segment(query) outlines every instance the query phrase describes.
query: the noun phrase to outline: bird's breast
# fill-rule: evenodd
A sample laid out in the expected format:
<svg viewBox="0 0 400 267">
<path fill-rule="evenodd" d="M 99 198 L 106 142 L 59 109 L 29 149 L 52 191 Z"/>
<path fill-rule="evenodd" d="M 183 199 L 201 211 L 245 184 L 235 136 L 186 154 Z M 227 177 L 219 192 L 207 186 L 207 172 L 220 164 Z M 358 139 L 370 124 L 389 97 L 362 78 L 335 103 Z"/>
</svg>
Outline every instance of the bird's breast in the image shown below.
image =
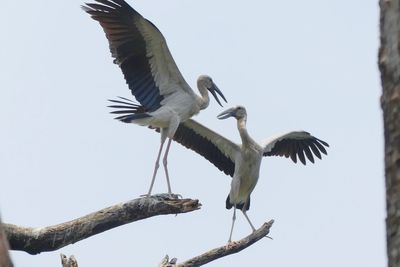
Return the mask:
<svg viewBox="0 0 400 267">
<path fill-rule="evenodd" d="M 234 176 L 232 182 L 230 197 L 232 202 L 239 203 L 244 203 L 250 195 L 254 189 L 258 181 L 260 165 L 261 165 L 261 156 L 257 153 L 252 152 L 248 151 L 242 151 L 240 157 L 236 160 L 235 165 L 235 171 Z"/>
<path fill-rule="evenodd" d="M 165 99 L 165 105 L 167 105 L 176 114 L 180 117 L 180 121 L 182 122 L 187 120 L 200 111 L 198 104 L 194 98 L 190 94 L 180 92 L 169 96 Z"/>
</svg>

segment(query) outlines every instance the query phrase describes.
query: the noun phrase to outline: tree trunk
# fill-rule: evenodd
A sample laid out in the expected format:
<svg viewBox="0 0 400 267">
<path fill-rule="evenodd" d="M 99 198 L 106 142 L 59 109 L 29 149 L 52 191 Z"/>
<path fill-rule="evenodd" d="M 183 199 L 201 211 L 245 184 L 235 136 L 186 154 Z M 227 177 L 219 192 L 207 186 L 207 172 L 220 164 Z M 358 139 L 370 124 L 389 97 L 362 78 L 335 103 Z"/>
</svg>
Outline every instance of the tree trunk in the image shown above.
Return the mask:
<svg viewBox="0 0 400 267">
<path fill-rule="evenodd" d="M 8 253 L 9 247 L 8 245 L 8 241 L 4 232 L 3 229 L 1 219 L 0 221 L 0 267 L 11 267 L 13 266 L 10 258 Z"/>
<path fill-rule="evenodd" d="M 384 122 L 385 152 L 386 199 L 387 211 L 386 227 L 387 231 L 387 245 L 388 263 L 389 267 L 400 267 L 400 0 L 380 0 L 380 6 L 381 10 L 380 15 L 381 46 L 379 53 L 379 66 L 381 73 L 381 80 L 383 89 L 383 93 L 381 99 L 381 105 L 383 110 Z"/>
</svg>

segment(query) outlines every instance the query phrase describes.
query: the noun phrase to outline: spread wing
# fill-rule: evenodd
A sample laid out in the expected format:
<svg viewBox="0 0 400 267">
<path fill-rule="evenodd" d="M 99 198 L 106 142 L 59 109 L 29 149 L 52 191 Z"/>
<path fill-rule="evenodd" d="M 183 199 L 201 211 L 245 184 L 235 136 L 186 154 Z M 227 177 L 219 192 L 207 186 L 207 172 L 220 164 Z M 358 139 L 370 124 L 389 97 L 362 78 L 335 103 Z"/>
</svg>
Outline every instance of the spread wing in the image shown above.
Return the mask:
<svg viewBox="0 0 400 267">
<path fill-rule="evenodd" d="M 165 39 L 159 30 L 149 21 L 143 17 L 123 0 L 94 0 L 99 3 L 88 3 L 82 7 L 93 19 L 99 22 L 103 29 L 109 42 L 109 46 L 114 62 L 119 65 L 124 75 L 126 81 L 132 93 L 145 109 L 150 112 L 159 108 L 166 97 L 179 91 L 194 94 L 184 79 L 177 66 L 167 46 Z"/>
<path fill-rule="evenodd" d="M 235 168 L 235 158 L 237 153 L 240 153 L 240 147 L 226 138 L 197 122 L 191 119 L 190 119 L 180 124 L 175 134 L 173 139 L 187 148 L 192 150 L 204 157 L 227 175 L 233 176 Z"/>
<path fill-rule="evenodd" d="M 325 147 L 329 147 L 328 143 L 325 142 L 311 135 L 307 132 L 303 131 L 291 131 L 293 132 L 286 133 L 273 138 L 265 142 L 263 146 L 264 148 L 263 156 L 284 156 L 287 158 L 291 158 L 293 162 L 297 163 L 297 156 L 301 162 L 306 166 L 306 160 L 305 156 L 314 164 L 314 155 L 321 159 L 321 151 L 323 154 L 327 154 Z"/>
</svg>

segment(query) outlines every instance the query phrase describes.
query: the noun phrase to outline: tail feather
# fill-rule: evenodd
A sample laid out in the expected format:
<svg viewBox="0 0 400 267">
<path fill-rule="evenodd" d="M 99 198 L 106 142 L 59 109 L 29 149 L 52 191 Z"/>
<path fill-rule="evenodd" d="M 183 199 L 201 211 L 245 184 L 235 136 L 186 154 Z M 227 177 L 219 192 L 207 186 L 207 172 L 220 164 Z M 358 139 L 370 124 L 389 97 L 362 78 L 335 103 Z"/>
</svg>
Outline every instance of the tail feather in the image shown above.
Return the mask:
<svg viewBox="0 0 400 267">
<path fill-rule="evenodd" d="M 145 113 L 141 114 L 137 114 L 125 115 L 117 117 L 114 118 L 117 120 L 119 120 L 126 123 L 130 123 L 135 120 L 144 118 L 151 117 L 151 116 Z"/>
<path fill-rule="evenodd" d="M 119 105 L 111 105 L 107 107 L 118 109 L 110 112 L 112 114 L 123 114 L 123 115 L 115 117 L 115 119 L 119 120 L 126 123 L 129 123 L 135 120 L 144 118 L 151 117 L 151 115 L 149 115 L 144 107 L 138 104 L 137 104 L 131 100 L 123 97 L 118 97 L 123 100 L 108 100 L 113 103 L 117 103 Z"/>
<path fill-rule="evenodd" d="M 230 195 L 228 194 L 226 201 L 226 209 L 230 209 L 234 206 L 233 205 L 230 201 Z"/>
<path fill-rule="evenodd" d="M 236 209 L 243 210 L 243 209 L 247 211 L 248 209 L 249 211 L 250 205 L 250 197 L 249 197 L 246 202 L 247 203 L 240 203 L 236 204 Z M 231 203 L 229 193 L 228 196 L 226 200 L 226 209 L 230 209 L 235 206 Z"/>
<path fill-rule="evenodd" d="M 122 110 L 116 110 L 109 113 L 113 114 L 128 114 L 132 113 L 132 109 L 120 109 Z M 108 107 L 117 108 L 125 108 L 127 107 L 117 106 L 110 106 Z"/>
</svg>

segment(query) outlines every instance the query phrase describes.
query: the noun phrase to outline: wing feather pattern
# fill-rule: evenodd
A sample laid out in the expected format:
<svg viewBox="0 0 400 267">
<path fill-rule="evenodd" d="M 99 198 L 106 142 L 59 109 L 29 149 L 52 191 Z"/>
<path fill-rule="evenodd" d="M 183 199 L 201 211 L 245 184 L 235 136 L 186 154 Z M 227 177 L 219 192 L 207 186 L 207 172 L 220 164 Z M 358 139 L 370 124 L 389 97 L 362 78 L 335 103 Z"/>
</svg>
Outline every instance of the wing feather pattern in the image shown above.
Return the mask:
<svg viewBox="0 0 400 267">
<path fill-rule="evenodd" d="M 325 147 L 329 147 L 328 143 L 325 142 L 311 135 L 307 132 L 303 131 L 294 131 L 273 138 L 270 140 L 263 143 L 264 151 L 263 156 L 283 156 L 287 158 L 291 158 L 294 163 L 297 163 L 297 158 L 306 166 L 306 157 L 310 162 L 314 163 L 314 159 L 313 154 L 321 160 L 321 152 L 326 155 L 327 153 Z"/>
<path fill-rule="evenodd" d="M 164 98 L 176 92 L 182 90 L 190 94 L 194 94 L 180 72 L 167 46 L 165 39 L 159 30 L 149 21 L 143 17 L 123 0 L 94 0 L 101 4 L 93 3 L 89 3 L 81 7 L 95 20 L 99 22 L 103 29 L 109 42 L 109 48 L 115 63 L 119 65 L 124 75 L 126 81 L 132 93 L 145 109 L 151 112 L 157 110 L 161 105 Z"/>
<path fill-rule="evenodd" d="M 173 139 L 187 148 L 192 150 L 199 154 L 215 165 L 218 169 L 224 172 L 224 173 L 233 177 L 235 166 L 235 155 L 240 152 L 240 147 L 236 144 L 192 119 L 190 119 L 180 124 Z"/>
</svg>

